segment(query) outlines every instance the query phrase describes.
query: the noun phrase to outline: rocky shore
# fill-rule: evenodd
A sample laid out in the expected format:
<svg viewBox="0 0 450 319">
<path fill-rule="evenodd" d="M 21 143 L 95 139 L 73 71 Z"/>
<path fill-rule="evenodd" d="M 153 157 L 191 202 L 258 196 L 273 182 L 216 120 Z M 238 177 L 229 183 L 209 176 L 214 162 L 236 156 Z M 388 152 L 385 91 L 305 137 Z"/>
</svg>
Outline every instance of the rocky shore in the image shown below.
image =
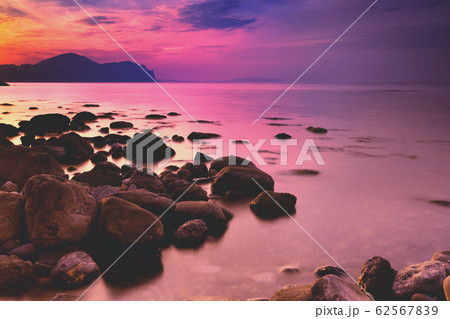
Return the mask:
<svg viewBox="0 0 450 319">
<path fill-rule="evenodd" d="M 113 114 L 82 111 L 70 118 L 62 114 L 41 114 L 19 123 L 19 127 L 0 122 L 0 294 L 7 295 L 21 294 L 31 287 L 52 288 L 70 290 L 88 284 L 109 267 L 127 247 L 134 245 L 103 277 L 108 282 L 128 285 L 139 280 L 139 276 L 162 271 L 161 253 L 171 244 L 181 249 L 200 247 L 208 237 L 224 237 L 234 213 L 213 201 L 211 197 L 221 197 L 229 200 L 248 199 L 251 211 L 261 219 L 274 219 L 295 213 L 297 199 L 293 194 L 276 192 L 275 181 L 270 175 L 242 158 L 231 156 L 214 159 L 198 152 L 194 162 L 178 166 L 171 165 L 158 175 L 146 170 L 138 170 L 132 163 L 140 160 L 147 161 L 139 150 L 152 149 L 153 160 L 158 161 L 168 154 L 174 155 L 175 151 L 149 130 L 132 137 L 122 134 L 109 133 L 109 129 L 125 129 L 133 127 L 132 122 L 116 121 L 98 131 L 103 135 L 85 138 L 76 133 L 91 129 L 88 125 L 100 118 L 112 118 Z M 372 257 L 364 263 L 358 283 L 353 283 L 342 269 L 331 266 L 322 266 L 315 270 L 318 278 L 312 285 L 289 286 L 274 293 L 270 300 L 445 300 L 450 298 L 450 251 L 441 251 L 432 256 L 431 260 L 396 271 L 387 260 L 380 257 Z M 67 172 L 77 170 L 76 166 L 89 161 L 95 166 L 92 170 L 75 173 L 71 179 L 62 166 L 67 166 Z M 214 133 L 192 132 L 186 139 L 204 139 L 221 137 Z M 120 167 L 107 159 L 127 157 L 131 164 Z M 235 300 L 228 297 L 194 297 L 189 300 Z M 55 296 L 55 300 L 75 299 L 69 293 Z M 166 115 L 151 114 L 150 119 L 159 119 L 178 114 L 170 113 Z M 317 175 L 317 171 L 299 170 L 297 175 Z M 14 145 L 9 139 L 19 136 L 22 145 Z M 322 128 L 307 128 L 313 132 L 323 134 L 327 131 Z M 174 135 L 174 141 L 182 143 L 185 137 Z M 284 272 L 296 272 L 296 267 L 284 267 Z M 200 184 L 210 184 L 210 195 Z"/>
</svg>

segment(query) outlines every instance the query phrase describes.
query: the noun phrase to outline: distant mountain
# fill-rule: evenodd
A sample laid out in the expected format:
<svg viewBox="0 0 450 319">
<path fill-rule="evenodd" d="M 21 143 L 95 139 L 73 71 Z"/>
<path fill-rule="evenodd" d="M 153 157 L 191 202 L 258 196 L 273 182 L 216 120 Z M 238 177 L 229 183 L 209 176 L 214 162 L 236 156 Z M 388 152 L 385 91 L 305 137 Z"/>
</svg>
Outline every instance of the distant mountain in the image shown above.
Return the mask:
<svg viewBox="0 0 450 319">
<path fill-rule="evenodd" d="M 251 77 L 247 77 L 249 78 L 238 78 L 230 80 L 229 82 L 240 83 L 273 83 L 282 82 L 278 79 L 264 78 Z"/>
<path fill-rule="evenodd" d="M 0 65 L 0 81 L 9 82 L 153 82 L 137 64 L 129 61 L 100 64 L 80 55 L 72 53 L 59 55 L 42 61 L 33 65 L 29 64 L 19 65 Z M 155 79 L 153 70 L 149 70 L 143 65 L 141 66 Z"/>
</svg>

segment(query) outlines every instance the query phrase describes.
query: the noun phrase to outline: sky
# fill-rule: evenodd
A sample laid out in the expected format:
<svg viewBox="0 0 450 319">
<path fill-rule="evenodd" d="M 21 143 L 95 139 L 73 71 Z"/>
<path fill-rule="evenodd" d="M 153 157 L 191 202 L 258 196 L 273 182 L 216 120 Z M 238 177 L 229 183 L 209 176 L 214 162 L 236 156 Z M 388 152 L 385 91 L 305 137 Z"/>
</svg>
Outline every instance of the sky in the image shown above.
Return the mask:
<svg viewBox="0 0 450 319">
<path fill-rule="evenodd" d="M 284 82 L 293 82 L 374 0 L 164 0 L 77 0 L 138 62 L 155 71 L 157 79 L 184 81 L 226 81 L 239 78 L 266 79 L 277 79 Z M 324 83 L 347 82 L 450 82 L 450 0 L 379 0 L 302 79 L 303 82 Z M 100 63 L 129 60 L 126 55 L 77 5 L 74 0 L 0 0 L 0 64 L 14 64 L 35 63 L 58 54 L 71 52 L 84 55 Z"/>
</svg>

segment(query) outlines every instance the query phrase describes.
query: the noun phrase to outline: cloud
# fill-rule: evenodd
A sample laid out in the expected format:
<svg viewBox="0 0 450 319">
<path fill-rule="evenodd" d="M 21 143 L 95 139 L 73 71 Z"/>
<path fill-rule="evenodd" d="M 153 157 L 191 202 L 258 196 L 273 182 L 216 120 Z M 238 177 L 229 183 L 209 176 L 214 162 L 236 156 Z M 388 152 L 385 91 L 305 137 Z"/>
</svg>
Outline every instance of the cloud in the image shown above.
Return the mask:
<svg viewBox="0 0 450 319">
<path fill-rule="evenodd" d="M 100 24 L 112 24 L 117 23 L 113 20 L 105 16 L 93 16 L 94 19 Z M 97 24 L 89 17 L 79 20 L 82 23 L 89 25 L 95 26 Z"/>
<path fill-rule="evenodd" d="M 7 16 L 14 17 L 23 17 L 28 15 L 23 11 L 19 9 L 15 8 L 11 6 L 0 6 L 0 12 L 7 15 Z"/>
<path fill-rule="evenodd" d="M 203 30 L 210 29 L 216 29 L 220 30 L 229 29 L 236 29 L 252 23 L 257 20 L 254 18 L 243 18 L 239 17 L 234 14 L 240 7 L 241 0 L 208 0 L 204 1 L 199 1 L 188 4 L 180 8 L 178 12 L 180 17 L 179 21 L 185 23 L 190 24 L 193 29 Z"/>
</svg>

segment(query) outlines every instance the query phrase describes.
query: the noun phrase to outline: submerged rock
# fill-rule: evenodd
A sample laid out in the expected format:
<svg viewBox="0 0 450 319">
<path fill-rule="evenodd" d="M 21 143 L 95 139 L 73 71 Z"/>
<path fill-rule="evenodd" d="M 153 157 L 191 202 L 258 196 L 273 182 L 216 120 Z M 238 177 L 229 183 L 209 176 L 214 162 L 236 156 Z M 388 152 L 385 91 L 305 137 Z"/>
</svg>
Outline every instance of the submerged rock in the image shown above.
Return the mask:
<svg viewBox="0 0 450 319">
<path fill-rule="evenodd" d="M 183 136 L 180 136 L 176 134 L 172 136 L 172 141 L 175 142 L 180 143 L 185 141 L 183 140 L 185 140 Z"/>
<path fill-rule="evenodd" d="M 206 238 L 207 230 L 207 225 L 203 220 L 199 219 L 190 220 L 182 225 L 175 231 L 174 236 L 174 245 L 181 247 L 196 247 L 202 244 Z"/>
<path fill-rule="evenodd" d="M 167 146 L 163 140 L 158 136 L 150 132 L 146 132 L 140 133 L 134 135 L 133 139 L 129 140 L 126 147 L 126 158 L 138 164 L 149 164 L 153 163 L 158 162 L 164 159 L 169 159 L 175 155 L 175 151 L 171 147 Z"/>
<path fill-rule="evenodd" d="M 327 275 L 315 281 L 311 289 L 312 296 L 312 300 L 317 301 L 368 301 L 372 300 L 355 284 L 344 280 L 334 275 Z"/>
<path fill-rule="evenodd" d="M 381 257 L 377 256 L 371 258 L 365 262 L 362 268 L 360 276 L 357 281 L 360 286 L 366 291 L 370 293 L 377 300 L 392 300 L 392 287 L 396 273 L 396 271 L 392 269 L 390 263 L 386 260 Z"/>
<path fill-rule="evenodd" d="M 294 265 L 287 265 L 280 267 L 279 272 L 282 273 L 290 274 L 294 273 L 298 273 L 300 272 L 300 268 Z"/>
<path fill-rule="evenodd" d="M 392 289 L 395 297 L 407 297 L 412 295 L 415 293 L 423 293 L 432 296 L 436 296 L 442 291 L 442 287 L 446 274 L 444 264 L 438 261 L 429 261 L 407 267 L 399 271 L 395 277 Z"/>
<path fill-rule="evenodd" d="M 262 192 L 250 203 L 250 207 L 253 212 L 259 217 L 268 219 L 280 217 L 285 217 L 289 214 L 295 214 L 295 207 L 297 199 L 294 195 L 287 193 L 276 193 L 272 191 L 268 191 L 266 192 Z"/>
<path fill-rule="evenodd" d="M 0 292 L 15 293 L 20 292 L 30 284 L 32 278 L 33 272 L 33 264 L 28 261 L 24 261 L 16 256 L 10 256 L 0 255 Z"/>
<path fill-rule="evenodd" d="M 133 128 L 134 126 L 131 122 L 123 121 L 118 121 L 110 123 L 110 128 L 113 129 L 120 129 L 129 128 Z"/>
<path fill-rule="evenodd" d="M 319 277 L 323 277 L 330 274 L 335 275 L 339 277 L 344 277 L 346 274 L 344 270 L 342 268 L 334 266 L 329 265 L 326 265 L 319 267 L 314 270 L 314 274 L 315 274 Z"/>
<path fill-rule="evenodd" d="M 443 206 L 447 207 L 450 206 L 450 202 L 449 201 L 441 200 L 430 200 L 429 202 L 432 204 Z"/>
<path fill-rule="evenodd" d="M 83 111 L 78 113 L 72 118 L 72 121 L 91 122 L 97 120 L 97 116 L 91 112 Z"/>
<path fill-rule="evenodd" d="M 217 138 L 221 137 L 221 135 L 214 133 L 193 132 L 192 132 L 188 135 L 188 137 L 187 138 L 192 141 L 195 140 L 206 139 L 210 139 Z"/>
<path fill-rule="evenodd" d="M 70 121 L 69 117 L 61 114 L 56 113 L 54 114 L 44 114 L 35 116 L 30 120 L 29 125 L 30 131 L 38 133 L 39 135 L 43 135 L 46 133 L 54 133 L 65 132 L 69 130 L 69 125 Z"/>
<path fill-rule="evenodd" d="M 68 254 L 62 257 L 54 267 L 51 272 L 52 281 L 55 286 L 67 288 L 70 287 L 77 287 L 89 282 L 97 276 L 100 272 L 100 268 L 89 255 L 81 251 L 76 251 Z"/>
<path fill-rule="evenodd" d="M 166 119 L 167 117 L 168 116 L 157 114 L 148 114 L 150 115 L 146 115 L 145 119 L 150 119 L 155 120 Z"/>
<path fill-rule="evenodd" d="M 166 115 L 171 116 L 179 116 L 182 115 L 176 112 L 170 112 Z"/>
<path fill-rule="evenodd" d="M 312 299 L 311 289 L 312 285 L 310 284 L 302 284 L 304 285 L 291 286 L 285 287 L 278 291 L 271 297 L 270 301 L 311 301 Z"/>
<path fill-rule="evenodd" d="M 319 173 L 319 172 L 315 170 L 305 169 L 293 169 L 295 170 L 290 170 L 290 173 L 294 175 L 318 175 Z"/>
<path fill-rule="evenodd" d="M 11 239 L 17 239 L 21 233 L 24 223 L 25 214 L 24 207 L 25 202 L 23 197 L 17 193 L 2 192 L 0 194 L 0 243 L 3 243 Z"/>
<path fill-rule="evenodd" d="M 67 180 L 61 177 L 48 175 L 38 175 L 29 179 L 25 185 L 23 191 L 24 196 L 26 200 L 25 205 L 26 223 L 30 239 L 33 244 L 38 245 L 53 246 L 64 243 L 75 243 L 81 241 L 88 233 L 97 214 L 97 204 L 94 198 L 90 194 L 90 189 L 75 182 Z"/>
<path fill-rule="evenodd" d="M 326 133 L 329 131 L 325 129 L 320 127 L 308 127 L 305 129 L 311 132 L 316 133 L 317 133 L 321 134 Z"/>
<path fill-rule="evenodd" d="M 86 140 L 76 133 L 72 132 L 60 136 L 57 140 L 52 143 L 54 145 L 64 147 L 65 151 L 65 155 L 63 161 L 68 164 L 78 164 L 85 161 L 89 160 L 92 155 L 93 155 L 94 151 L 92 147 Z"/>
<path fill-rule="evenodd" d="M 280 133 L 275 136 L 278 139 L 291 139 L 292 137 L 291 135 L 284 133 Z"/>
</svg>

